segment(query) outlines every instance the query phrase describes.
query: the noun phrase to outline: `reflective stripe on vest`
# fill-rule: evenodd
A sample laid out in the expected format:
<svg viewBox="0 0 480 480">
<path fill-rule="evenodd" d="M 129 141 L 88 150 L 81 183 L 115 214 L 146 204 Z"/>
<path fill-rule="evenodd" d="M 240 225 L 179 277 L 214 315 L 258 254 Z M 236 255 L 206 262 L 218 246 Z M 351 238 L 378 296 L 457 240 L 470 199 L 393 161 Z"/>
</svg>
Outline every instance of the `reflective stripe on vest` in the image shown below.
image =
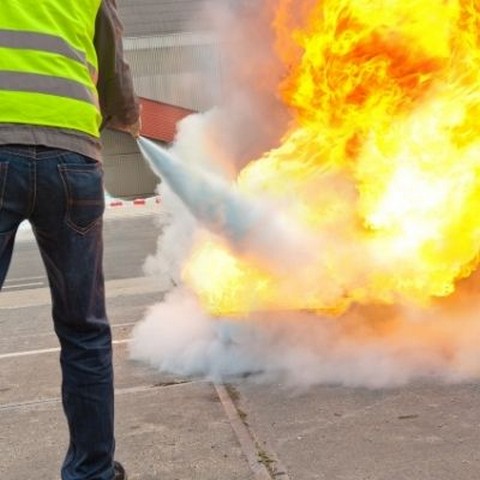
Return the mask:
<svg viewBox="0 0 480 480">
<path fill-rule="evenodd" d="M 45 0 L 33 2 L 32 0 L 11 0 L 0 8 L 0 123 L 14 123 L 45 126 L 77 130 L 98 138 L 101 119 L 96 89 L 97 62 L 93 41 L 95 22 L 101 0 Z"/>
<path fill-rule="evenodd" d="M 57 53 L 87 66 L 93 80 L 97 78 L 97 70 L 92 64 L 88 62 L 85 53 L 78 50 L 71 46 L 62 38 L 57 37 L 45 33 L 29 32 L 21 32 L 14 30 L 0 30 L 0 47 L 13 48 L 19 48 L 25 50 L 41 50 L 45 52 Z"/>
<path fill-rule="evenodd" d="M 27 92 L 38 93 L 69 98 L 90 103 L 96 105 L 96 98 L 89 89 L 77 82 L 67 79 L 56 77 L 29 73 L 17 72 L 10 72 L 0 71 L 0 90 L 7 90 L 21 92 Z"/>
<path fill-rule="evenodd" d="M 0 29 L 0 47 L 14 48 L 28 50 L 36 50 L 59 54 L 87 66 L 93 79 L 97 78 L 96 68 L 87 61 L 85 53 L 78 50 L 71 46 L 63 39 L 49 34 L 33 32 L 27 32 L 11 30 L 4 30 Z"/>
</svg>

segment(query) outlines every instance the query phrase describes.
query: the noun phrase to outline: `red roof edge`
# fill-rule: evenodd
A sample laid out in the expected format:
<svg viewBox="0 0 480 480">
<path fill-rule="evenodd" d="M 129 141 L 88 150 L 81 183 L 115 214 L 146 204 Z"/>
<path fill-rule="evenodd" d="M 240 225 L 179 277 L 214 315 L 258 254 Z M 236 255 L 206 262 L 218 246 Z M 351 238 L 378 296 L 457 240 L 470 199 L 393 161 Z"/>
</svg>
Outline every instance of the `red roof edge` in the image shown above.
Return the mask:
<svg viewBox="0 0 480 480">
<path fill-rule="evenodd" d="M 165 103 L 140 97 L 142 124 L 141 135 L 168 143 L 173 141 L 176 135 L 177 129 L 176 127 L 178 122 L 195 111 Z"/>
</svg>

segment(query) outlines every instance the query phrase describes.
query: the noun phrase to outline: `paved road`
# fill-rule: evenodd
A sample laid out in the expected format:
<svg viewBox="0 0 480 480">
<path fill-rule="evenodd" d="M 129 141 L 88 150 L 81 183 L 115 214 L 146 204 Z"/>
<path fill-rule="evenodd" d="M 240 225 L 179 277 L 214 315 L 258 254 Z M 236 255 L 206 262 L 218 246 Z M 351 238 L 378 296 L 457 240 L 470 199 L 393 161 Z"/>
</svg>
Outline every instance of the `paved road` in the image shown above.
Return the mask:
<svg viewBox="0 0 480 480">
<path fill-rule="evenodd" d="M 160 231 L 154 216 L 143 213 L 142 207 L 138 207 L 137 213 L 127 217 L 107 215 L 104 231 L 105 239 L 105 277 L 109 280 L 143 276 L 142 265 L 147 256 L 156 252 L 156 240 Z M 19 240 L 16 244 L 10 270 L 3 291 L 12 291 L 36 288 L 47 287 L 47 282 L 43 265 L 36 246 L 30 232 L 21 233 Z"/>
<path fill-rule="evenodd" d="M 154 371 L 129 359 L 128 340 L 135 324 L 142 319 L 148 306 L 163 299 L 162 286 L 156 279 L 143 277 L 142 266 L 146 256 L 155 252 L 159 230 L 157 217 L 163 213 L 152 210 L 109 214 L 105 224 L 105 267 L 109 317 L 112 322 L 116 379 L 118 456 L 128 469 L 130 480 L 173 480 L 202 479 L 209 480 L 265 478 L 266 469 L 254 456 L 255 449 L 225 388 L 203 379 L 184 378 Z M 58 469 L 66 447 L 67 432 L 61 409 L 59 393 L 60 374 L 58 362 L 58 342 L 52 331 L 49 296 L 42 265 L 29 229 L 22 231 L 13 259 L 7 287 L 0 296 L 0 480 L 58 480 Z"/>
<path fill-rule="evenodd" d="M 143 317 L 147 308 L 163 298 L 162 287 L 152 279 L 141 277 L 141 265 L 146 254 L 154 252 L 158 230 L 151 217 L 114 219 L 106 227 L 107 250 L 106 263 L 109 312 L 113 328 L 116 377 L 118 458 L 124 462 L 133 480 L 475 480 L 480 477 L 480 387 L 478 383 L 450 385 L 436 383 L 434 379 L 398 388 L 374 390 L 323 385 L 299 392 L 279 383 L 257 383 L 248 378 L 232 380 L 229 385 L 217 385 L 205 379 L 183 377 L 155 371 L 128 358 L 128 341 L 132 329 Z M 34 249 L 25 240 L 17 250 L 12 275 L 18 286 L 0 295 L 0 480 L 58 480 L 58 467 L 65 449 L 66 433 L 59 397 L 58 344 L 52 332 L 47 288 L 40 285 L 42 274 Z"/>
</svg>

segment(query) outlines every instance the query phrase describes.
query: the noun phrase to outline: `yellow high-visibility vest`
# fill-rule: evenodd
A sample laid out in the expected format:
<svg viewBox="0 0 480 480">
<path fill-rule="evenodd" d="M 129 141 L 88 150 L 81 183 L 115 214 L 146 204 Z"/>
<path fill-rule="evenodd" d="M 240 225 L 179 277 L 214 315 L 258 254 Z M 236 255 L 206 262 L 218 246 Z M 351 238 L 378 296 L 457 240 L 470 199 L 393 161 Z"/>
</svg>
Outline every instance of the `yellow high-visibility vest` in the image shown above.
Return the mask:
<svg viewBox="0 0 480 480">
<path fill-rule="evenodd" d="M 101 118 L 96 87 L 98 64 L 94 45 L 95 21 L 102 0 L 0 0 L 0 123 L 10 123 L 69 129 L 98 137 Z"/>
</svg>

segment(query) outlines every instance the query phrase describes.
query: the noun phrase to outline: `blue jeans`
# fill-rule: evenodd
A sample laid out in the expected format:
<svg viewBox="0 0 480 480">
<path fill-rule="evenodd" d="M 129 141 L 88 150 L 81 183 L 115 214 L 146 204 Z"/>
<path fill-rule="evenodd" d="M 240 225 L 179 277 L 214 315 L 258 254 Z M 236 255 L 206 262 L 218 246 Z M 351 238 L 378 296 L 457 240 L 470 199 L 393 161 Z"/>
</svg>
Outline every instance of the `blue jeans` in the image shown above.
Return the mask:
<svg viewBox="0 0 480 480">
<path fill-rule="evenodd" d="M 0 145 L 0 289 L 4 282 L 12 255 L 15 235 L 20 222 L 26 219 L 30 221 L 47 273 L 51 293 L 54 328 L 61 346 L 60 360 L 62 373 L 62 401 L 69 428 L 70 442 L 61 472 L 63 480 L 113 480 L 113 458 L 115 445 L 113 432 L 114 406 L 111 330 L 106 316 L 102 259 L 103 254 L 102 219 L 104 209 L 103 172 L 101 163 L 75 153 L 35 146 Z"/>
</svg>

